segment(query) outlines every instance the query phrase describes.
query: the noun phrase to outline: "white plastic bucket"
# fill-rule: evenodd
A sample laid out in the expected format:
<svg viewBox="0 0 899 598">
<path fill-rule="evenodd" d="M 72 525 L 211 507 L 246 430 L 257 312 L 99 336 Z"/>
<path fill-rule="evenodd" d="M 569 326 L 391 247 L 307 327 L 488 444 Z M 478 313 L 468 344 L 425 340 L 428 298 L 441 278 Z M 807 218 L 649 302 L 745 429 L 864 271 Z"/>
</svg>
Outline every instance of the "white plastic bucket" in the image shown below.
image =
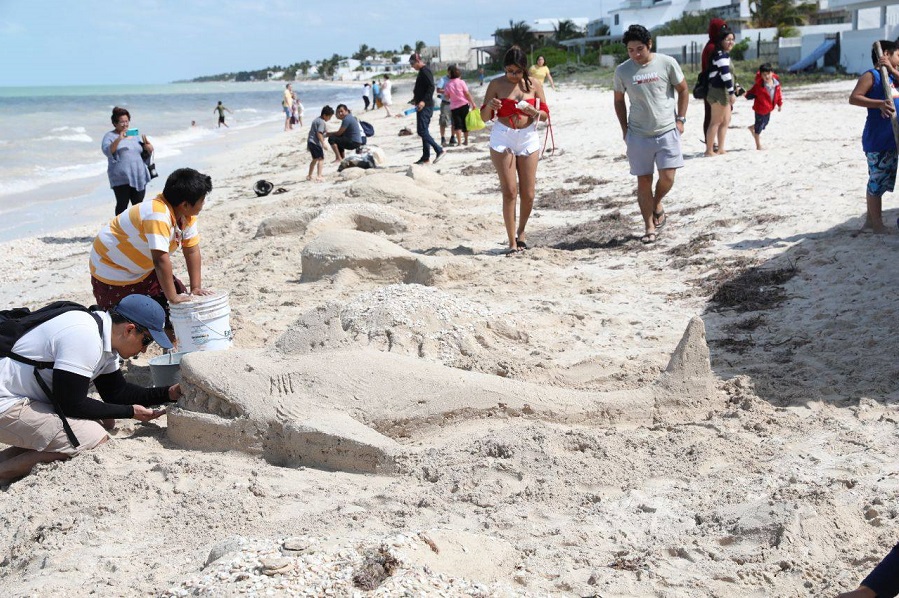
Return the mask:
<svg viewBox="0 0 899 598">
<path fill-rule="evenodd" d="M 170 305 L 170 318 L 173 325 L 179 352 L 224 350 L 230 348 L 233 336 L 229 321 L 230 313 L 228 293 L 222 292 L 205 296 L 196 296 L 190 301 Z"/>
<path fill-rule="evenodd" d="M 180 382 L 181 375 L 180 370 L 180 365 L 181 359 L 184 353 L 168 353 L 151 358 L 149 362 L 152 386 L 157 387 L 166 387 Z"/>
</svg>

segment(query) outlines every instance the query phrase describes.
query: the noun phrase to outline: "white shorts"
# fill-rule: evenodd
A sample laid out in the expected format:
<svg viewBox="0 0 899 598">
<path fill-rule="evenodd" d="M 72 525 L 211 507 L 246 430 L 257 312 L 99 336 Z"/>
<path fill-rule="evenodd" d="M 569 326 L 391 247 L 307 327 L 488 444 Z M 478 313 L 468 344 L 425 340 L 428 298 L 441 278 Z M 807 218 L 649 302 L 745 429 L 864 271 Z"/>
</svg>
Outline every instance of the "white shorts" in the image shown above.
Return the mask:
<svg viewBox="0 0 899 598">
<path fill-rule="evenodd" d="M 522 129 L 513 129 L 498 122 L 493 125 L 490 137 L 490 148 L 495 151 L 500 153 L 507 152 L 517 156 L 527 156 L 540 150 L 540 141 L 536 129 L 536 122 Z"/>
</svg>

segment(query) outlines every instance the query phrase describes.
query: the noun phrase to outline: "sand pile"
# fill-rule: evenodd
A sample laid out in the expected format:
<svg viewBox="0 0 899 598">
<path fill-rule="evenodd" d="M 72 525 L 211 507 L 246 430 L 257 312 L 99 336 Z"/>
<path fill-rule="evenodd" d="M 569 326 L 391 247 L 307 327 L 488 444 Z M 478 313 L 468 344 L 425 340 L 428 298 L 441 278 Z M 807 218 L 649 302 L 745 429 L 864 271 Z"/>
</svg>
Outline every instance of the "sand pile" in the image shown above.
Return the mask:
<svg viewBox="0 0 899 598">
<path fill-rule="evenodd" d="M 289 354 L 334 349 L 352 346 L 365 346 L 434 361 L 451 367 L 507 376 L 519 359 L 529 361 L 521 346 L 527 343 L 527 335 L 513 315 L 495 313 L 487 307 L 458 295 L 418 284 L 398 285 L 394 284 L 363 293 L 344 304 L 336 303 L 324 305 L 309 312 L 293 323 L 276 343 L 279 350 Z"/>
</svg>

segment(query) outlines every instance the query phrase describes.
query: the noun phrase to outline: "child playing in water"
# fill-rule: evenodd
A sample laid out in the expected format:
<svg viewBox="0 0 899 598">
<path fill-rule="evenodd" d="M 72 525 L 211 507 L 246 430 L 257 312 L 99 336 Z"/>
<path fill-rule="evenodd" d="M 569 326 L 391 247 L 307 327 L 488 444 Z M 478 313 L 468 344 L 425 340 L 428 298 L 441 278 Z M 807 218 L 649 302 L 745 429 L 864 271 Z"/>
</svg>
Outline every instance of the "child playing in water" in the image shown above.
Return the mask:
<svg viewBox="0 0 899 598">
<path fill-rule="evenodd" d="M 867 108 L 867 117 L 862 136 L 862 144 L 867 160 L 869 177 L 866 189 L 866 220 L 862 230 L 870 229 L 876 234 L 884 234 L 888 232 L 882 221 L 882 197 L 884 193 L 893 191 L 897 174 L 897 149 L 890 119 L 897 114 L 899 95 L 899 46 L 891 41 L 881 40 L 882 58 L 878 59 L 875 48 L 871 54 L 874 67 L 861 75 L 849 98 L 850 104 Z M 889 79 L 890 99 L 886 96 L 879 67 L 886 67 Z"/>
<path fill-rule="evenodd" d="M 760 140 L 760 134 L 766 127 L 770 118 L 770 114 L 776 105 L 778 111 L 782 110 L 782 95 L 779 80 L 769 63 L 761 64 L 756 75 L 755 84 L 746 94 L 746 100 L 754 100 L 755 124 L 748 127 L 754 138 L 757 150 L 763 150 Z"/>
<path fill-rule="evenodd" d="M 324 157 L 324 136 L 327 130 L 326 122 L 330 120 L 334 114 L 334 110 L 328 104 L 321 109 L 321 115 L 312 122 L 309 135 L 307 141 L 307 148 L 312 157 L 308 174 L 306 180 L 310 181 L 313 180 L 313 171 L 317 165 L 317 175 L 314 180 L 318 182 L 323 181 L 322 172 Z"/>
</svg>

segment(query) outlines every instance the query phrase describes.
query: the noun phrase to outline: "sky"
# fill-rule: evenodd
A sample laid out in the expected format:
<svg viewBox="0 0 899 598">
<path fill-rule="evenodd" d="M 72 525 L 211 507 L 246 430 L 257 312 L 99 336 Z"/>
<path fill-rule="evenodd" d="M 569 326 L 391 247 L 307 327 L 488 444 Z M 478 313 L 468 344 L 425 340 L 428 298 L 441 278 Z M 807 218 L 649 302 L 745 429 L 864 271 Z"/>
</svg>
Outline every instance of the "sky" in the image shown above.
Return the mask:
<svg viewBox="0 0 899 598">
<path fill-rule="evenodd" d="M 618 0 L 490 0 L 468 0 L 452 2 L 417 0 L 336 0 L 332 2 L 295 0 L 0 0 L 0 86 L 76 85 L 162 83 L 208 75 L 319 60 L 335 53 L 349 57 L 363 43 L 378 49 L 401 49 L 404 44 L 414 45 L 418 39 L 437 46 L 440 33 L 470 33 L 474 39 L 490 39 L 497 28 L 508 26 L 509 20 L 531 22 L 540 18 L 598 18 Z"/>
</svg>

